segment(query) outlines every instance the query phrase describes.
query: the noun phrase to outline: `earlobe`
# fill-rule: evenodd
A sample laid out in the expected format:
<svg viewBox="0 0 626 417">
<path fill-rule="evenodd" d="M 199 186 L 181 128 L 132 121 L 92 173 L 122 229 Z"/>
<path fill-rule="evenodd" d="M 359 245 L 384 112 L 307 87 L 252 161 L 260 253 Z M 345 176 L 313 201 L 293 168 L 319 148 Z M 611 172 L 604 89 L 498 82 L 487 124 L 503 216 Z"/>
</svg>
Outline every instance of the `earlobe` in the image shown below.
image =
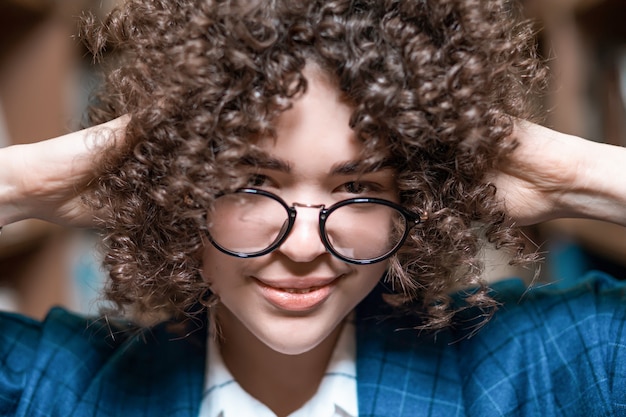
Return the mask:
<svg viewBox="0 0 626 417">
<path fill-rule="evenodd" d="M 211 309 L 217 306 L 220 302 L 220 297 L 210 289 L 206 291 L 205 291 L 200 298 L 200 300 L 201 304 L 210 310 Z"/>
</svg>

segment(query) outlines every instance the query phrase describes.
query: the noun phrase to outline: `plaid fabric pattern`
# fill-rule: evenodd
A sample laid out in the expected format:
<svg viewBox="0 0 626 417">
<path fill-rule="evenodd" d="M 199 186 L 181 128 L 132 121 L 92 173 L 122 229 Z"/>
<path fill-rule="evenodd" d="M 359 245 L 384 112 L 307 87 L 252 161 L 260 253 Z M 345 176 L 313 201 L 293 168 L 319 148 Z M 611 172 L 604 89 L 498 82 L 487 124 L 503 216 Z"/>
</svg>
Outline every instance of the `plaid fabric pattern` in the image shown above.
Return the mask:
<svg viewBox="0 0 626 417">
<path fill-rule="evenodd" d="M 548 287 L 527 291 L 520 281 L 505 281 L 494 286 L 494 291 L 503 306 L 493 319 L 476 334 L 472 334 L 472 321 L 469 314 L 466 329 L 440 333 L 433 339 L 420 338 L 415 331 L 399 330 L 398 322 L 378 323 L 373 320 L 365 320 L 357 342 L 358 350 L 357 372 L 361 417 L 404 416 L 609 416 L 626 416 L 626 286 L 596 272 L 572 288 Z"/>
<path fill-rule="evenodd" d="M 441 333 L 434 337 L 427 337 L 407 328 L 411 324 L 403 320 L 379 320 L 380 315 L 372 312 L 373 297 L 359 307 L 357 334 L 357 368 L 360 417 L 440 416 L 626 416 L 626 286 L 600 274 L 594 274 L 573 289 L 545 288 L 527 292 L 521 284 L 510 280 L 493 287 L 504 306 L 488 325 L 475 335 L 471 335 L 471 311 L 465 328 Z M 198 331 L 185 338 L 176 337 L 163 326 L 143 331 L 133 331 L 101 321 L 91 322 L 55 308 L 42 324 L 11 314 L 0 315 L 0 415 L 37 417 L 48 416 L 173 416 L 198 417 L 203 384 L 206 332 Z"/>
<path fill-rule="evenodd" d="M 203 383 L 205 332 L 199 331 L 184 339 L 167 332 L 165 325 L 143 331 L 113 325 L 103 321 L 91 322 L 60 309 L 53 309 L 42 325 L 14 315 L 0 315 L 0 415 L 32 417 L 55 416 L 74 417 L 97 416 L 107 417 L 120 416 L 197 416 Z"/>
</svg>

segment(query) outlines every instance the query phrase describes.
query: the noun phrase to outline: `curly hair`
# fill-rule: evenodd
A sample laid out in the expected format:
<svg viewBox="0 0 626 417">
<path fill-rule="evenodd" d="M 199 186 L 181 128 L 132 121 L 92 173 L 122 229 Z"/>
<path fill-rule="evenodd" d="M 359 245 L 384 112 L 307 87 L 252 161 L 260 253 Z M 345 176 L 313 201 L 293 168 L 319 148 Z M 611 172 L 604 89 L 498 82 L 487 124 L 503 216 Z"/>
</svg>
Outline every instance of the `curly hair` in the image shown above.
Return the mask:
<svg viewBox="0 0 626 417">
<path fill-rule="evenodd" d="M 106 294 L 122 312 L 157 317 L 180 316 L 205 297 L 209 289 L 201 277 L 201 254 L 207 232 L 206 213 L 217 194 L 237 186 L 237 163 L 254 145 L 254 138 L 273 134 L 272 123 L 308 86 L 302 70 L 311 61 L 331 77 L 354 108 L 349 124 L 372 156 L 384 147 L 396 165 L 401 203 L 410 210 L 428 213 L 429 219 L 411 235 L 400 252 L 391 259 L 387 279 L 397 295 L 388 297 L 388 302 L 423 314 L 422 328 L 439 328 L 448 325 L 454 314 L 449 293 L 454 287 L 478 287 L 467 295 L 467 303 L 488 310 L 495 306 L 480 278 L 482 233 L 498 247 L 511 247 L 520 262 L 524 257 L 522 240 L 510 223 L 486 176 L 501 156 L 516 146 L 505 139 L 512 131 L 514 117 L 529 118 L 533 113 L 533 97 L 545 87 L 546 70 L 535 54 L 533 26 L 521 19 L 517 4 L 502 0 L 236 0 L 126 0 L 102 22 L 86 18 L 81 35 L 96 57 L 109 47 L 116 52 L 116 60 L 90 113 L 90 122 L 98 123 L 126 114 L 131 116 L 125 132 L 128 151 L 109 156 L 90 198 L 100 204 L 106 254 L 105 263 L 111 278 Z"/>
</svg>

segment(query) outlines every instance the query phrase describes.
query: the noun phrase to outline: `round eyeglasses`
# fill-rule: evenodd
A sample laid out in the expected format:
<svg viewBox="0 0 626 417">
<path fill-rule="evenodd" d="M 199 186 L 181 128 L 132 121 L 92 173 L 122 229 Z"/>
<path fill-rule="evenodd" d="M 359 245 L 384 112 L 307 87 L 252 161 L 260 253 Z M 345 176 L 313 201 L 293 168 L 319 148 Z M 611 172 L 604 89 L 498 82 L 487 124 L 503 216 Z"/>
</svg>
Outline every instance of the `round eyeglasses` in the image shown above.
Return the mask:
<svg viewBox="0 0 626 417">
<path fill-rule="evenodd" d="M 208 228 L 210 242 L 219 250 L 229 255 L 244 258 L 263 256 L 275 250 L 286 240 L 296 221 L 297 211 L 296 207 L 319 209 L 319 232 L 321 240 L 328 252 L 345 262 L 362 265 L 383 261 L 394 254 L 403 244 L 412 228 L 426 219 L 425 215 L 416 214 L 391 201 L 375 198 L 352 198 L 338 202 L 327 208 L 323 205 L 314 205 L 295 203 L 290 206 L 275 194 L 255 188 L 245 188 L 218 197 L 208 215 Z"/>
</svg>

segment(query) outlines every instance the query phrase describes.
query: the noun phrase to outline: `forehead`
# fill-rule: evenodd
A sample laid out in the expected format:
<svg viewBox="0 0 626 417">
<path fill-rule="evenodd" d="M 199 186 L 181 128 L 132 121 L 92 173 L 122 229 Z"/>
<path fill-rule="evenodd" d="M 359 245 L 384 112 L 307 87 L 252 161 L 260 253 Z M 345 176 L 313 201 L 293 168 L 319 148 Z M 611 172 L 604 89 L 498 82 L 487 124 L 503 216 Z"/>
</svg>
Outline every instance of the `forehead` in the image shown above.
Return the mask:
<svg viewBox="0 0 626 417">
<path fill-rule="evenodd" d="M 364 147 L 350 126 L 350 119 L 354 109 L 345 99 L 339 89 L 319 70 L 308 68 L 304 71 L 308 84 L 307 92 L 294 100 L 292 107 L 282 113 L 276 121 L 275 128 L 276 136 L 261 138 L 257 143 L 264 155 L 286 161 L 291 165 L 324 164 L 330 167 L 339 163 L 362 160 Z"/>
</svg>

